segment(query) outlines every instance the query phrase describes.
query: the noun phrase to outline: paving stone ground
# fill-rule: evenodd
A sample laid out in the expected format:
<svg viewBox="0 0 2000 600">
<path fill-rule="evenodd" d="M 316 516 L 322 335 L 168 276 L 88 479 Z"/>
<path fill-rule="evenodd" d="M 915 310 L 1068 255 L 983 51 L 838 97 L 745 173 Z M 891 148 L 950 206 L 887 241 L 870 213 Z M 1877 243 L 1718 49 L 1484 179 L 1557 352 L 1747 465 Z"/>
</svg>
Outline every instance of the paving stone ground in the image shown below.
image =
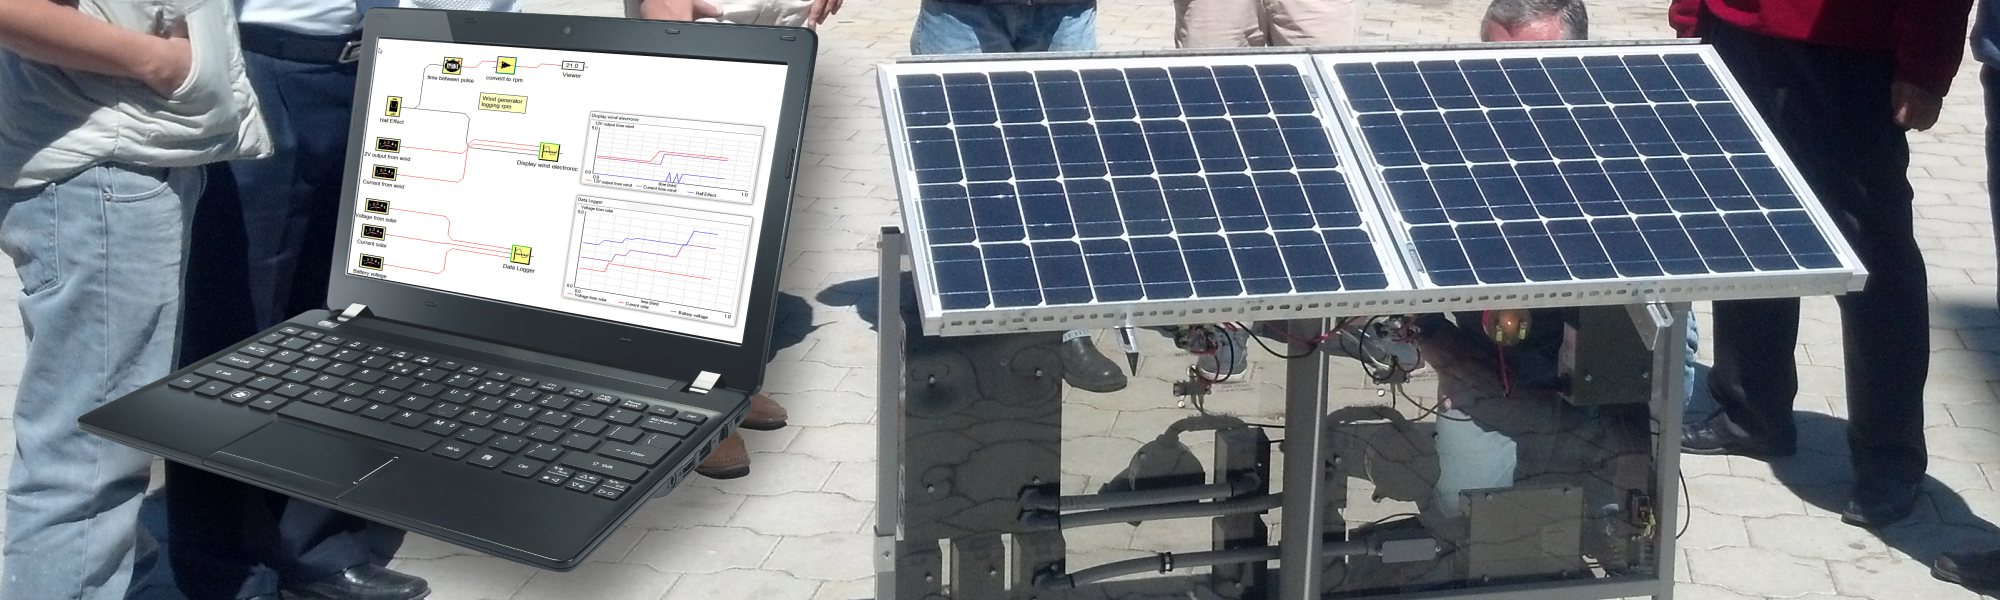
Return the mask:
<svg viewBox="0 0 2000 600">
<path fill-rule="evenodd" d="M 722 482 L 699 479 L 647 506 L 580 568 L 568 574 L 541 571 L 413 535 L 393 566 L 429 578 L 438 600 L 674 599 L 849 600 L 873 596 L 869 532 L 873 518 L 875 343 L 857 305 L 872 305 L 876 231 L 899 221 L 873 66 L 905 54 L 917 0 L 852 0 L 823 30 L 782 287 L 787 294 L 779 338 L 787 344 L 771 367 L 766 390 L 791 409 L 791 428 L 746 434 L 756 465 L 751 478 Z M 1929 264 L 1933 352 L 1925 405 L 1932 456 L 1930 492 L 1916 516 L 1876 536 L 1838 522 L 1846 482 L 1839 321 L 1831 299 L 1808 299 L 1799 350 L 1804 453 L 1770 464 L 1734 458 L 1686 457 L 1684 465 L 1692 517 L 1681 543 L 1678 596 L 1689 600 L 1975 598 L 1927 576 L 1925 563 L 1941 549 L 2000 546 L 2000 431 L 2000 314 L 1995 305 L 1995 250 L 1984 182 L 1983 121 L 1975 64 L 1967 59 L 1938 127 L 1911 135 L 1919 235 Z M 1190 414 L 1159 391 L 1187 365 L 1156 338 L 1131 388 L 1116 395 L 1075 394 L 1066 408 L 1065 490 L 1094 489 L 1168 422 Z M 1474 40 L 1483 0 L 1371 0 L 1365 5 L 1362 42 L 1386 44 Z M 1086 565 L 1158 549 L 1206 548 L 1203 533 L 1150 524 L 1089 528 L 1072 534 L 1072 564 Z M 1104 0 L 1097 20 L 1104 49 L 1157 49 L 1171 46 L 1172 1 Z M 1666 37 L 1664 1 L 1599 0 L 1590 5 L 1596 38 Z M 1259 359 L 1249 382 L 1213 397 L 1211 407 L 1252 415 L 1279 415 L 1277 362 Z M 23 332 L 11 295 L 0 315 L 0 415 L 9 414 L 23 359 Z M 616 15 L 622 4 L 608 0 L 528 0 L 533 12 Z M 1382 404 L 1364 385 L 1342 383 L 1336 404 Z M 0 448 L 12 449 L 11 421 L 0 419 Z M 2 264 L 0 290 L 19 283 Z M 1400 507 L 1392 502 L 1371 508 L 1387 515 Z"/>
</svg>

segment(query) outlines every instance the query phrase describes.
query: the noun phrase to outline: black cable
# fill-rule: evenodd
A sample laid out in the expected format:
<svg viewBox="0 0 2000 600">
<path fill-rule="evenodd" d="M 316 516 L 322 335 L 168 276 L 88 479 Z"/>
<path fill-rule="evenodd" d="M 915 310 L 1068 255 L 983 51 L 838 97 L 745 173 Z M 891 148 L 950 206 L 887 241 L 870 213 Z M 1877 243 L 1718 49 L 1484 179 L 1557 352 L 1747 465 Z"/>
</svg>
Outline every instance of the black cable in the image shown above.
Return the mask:
<svg viewBox="0 0 2000 600">
<path fill-rule="evenodd" d="M 1404 391 L 1403 384 L 1397 383 L 1389 386 L 1395 395 L 1409 402 L 1424 414 L 1420 416 L 1431 416 L 1439 419 L 1460 422 L 1475 422 L 1471 417 L 1461 418 L 1448 416 L 1439 411 L 1423 405 Z"/>
<path fill-rule="evenodd" d="M 1307 342 L 1308 349 L 1304 353 L 1296 355 L 1288 355 L 1277 352 L 1252 332 L 1249 337 L 1268 353 L 1279 358 L 1289 360 L 1309 357 L 1318 352 L 1318 346 L 1319 342 Z M 1240 322 L 1232 322 L 1233 325 L 1248 332 L 1251 330 L 1246 327 Z"/>
<path fill-rule="evenodd" d="M 1682 491 L 1679 504 L 1683 506 L 1683 511 L 1686 515 L 1682 520 L 1679 531 L 1676 534 L 1675 539 L 1679 540 L 1686 532 L 1692 517 L 1692 511 L 1691 504 L 1688 498 L 1688 488 L 1685 475 L 1677 471 L 1677 475 Z"/>
</svg>

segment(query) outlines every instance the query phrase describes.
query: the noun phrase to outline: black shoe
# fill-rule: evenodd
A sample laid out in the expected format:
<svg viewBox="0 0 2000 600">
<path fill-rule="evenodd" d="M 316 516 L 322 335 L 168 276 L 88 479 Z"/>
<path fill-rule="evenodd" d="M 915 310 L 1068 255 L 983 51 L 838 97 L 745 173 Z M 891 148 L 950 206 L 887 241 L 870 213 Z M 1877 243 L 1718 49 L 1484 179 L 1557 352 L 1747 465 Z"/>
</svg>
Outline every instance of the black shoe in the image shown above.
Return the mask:
<svg viewBox="0 0 2000 600">
<path fill-rule="evenodd" d="M 369 564 L 349 568 L 332 577 L 303 584 L 285 589 L 294 597 L 318 600 L 419 600 L 429 595 L 430 589 L 424 579 Z"/>
<path fill-rule="evenodd" d="M 1855 485 L 1848 505 L 1841 517 L 1843 522 L 1854 526 L 1872 529 L 1889 526 L 1909 516 L 1914 510 L 1923 490 L 1920 483 L 1897 481 L 1890 480 L 1859 483 Z"/>
<path fill-rule="evenodd" d="M 1733 455 L 1761 459 L 1772 459 L 1788 457 L 1796 453 L 1796 444 L 1778 444 L 1756 439 L 1743 432 L 1723 415 L 1718 415 L 1705 421 L 1684 426 L 1681 446 L 1684 453 L 1698 455 Z"/>
<path fill-rule="evenodd" d="M 1074 387 L 1090 392 L 1105 393 L 1119 391 L 1126 387 L 1127 379 L 1116 363 L 1097 350 L 1089 336 L 1080 336 L 1063 342 L 1059 353 L 1063 364 L 1065 382 Z"/>
<path fill-rule="evenodd" d="M 1931 572 L 1936 579 L 1963 586 L 1976 593 L 1987 595 L 2000 595 L 2000 549 L 1980 552 L 1945 552 L 1934 562 Z"/>
<path fill-rule="evenodd" d="M 283 596 L 282 593 L 270 593 L 272 594 L 261 595 L 249 598 L 244 600 L 283 600 Z"/>
</svg>

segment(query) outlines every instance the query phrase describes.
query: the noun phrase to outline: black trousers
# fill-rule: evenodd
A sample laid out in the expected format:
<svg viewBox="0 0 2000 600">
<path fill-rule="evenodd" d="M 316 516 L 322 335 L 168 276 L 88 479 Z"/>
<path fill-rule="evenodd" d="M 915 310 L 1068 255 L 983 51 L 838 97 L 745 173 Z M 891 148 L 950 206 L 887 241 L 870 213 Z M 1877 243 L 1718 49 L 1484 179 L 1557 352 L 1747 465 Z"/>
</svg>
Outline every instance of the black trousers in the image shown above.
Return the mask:
<svg viewBox="0 0 2000 600">
<path fill-rule="evenodd" d="M 355 66 L 291 62 L 248 52 L 243 56 L 278 151 L 272 158 L 210 165 L 209 186 L 195 213 L 186 285 L 187 297 L 181 354 L 183 361 L 198 360 L 306 310 L 324 308 L 356 77 Z M 234 599 L 274 592 L 279 586 L 324 578 L 364 563 L 385 564 L 402 541 L 402 531 L 170 461 L 166 474 L 170 559 L 178 588 L 191 600 Z"/>
<path fill-rule="evenodd" d="M 1839 297 L 1850 421 L 1846 437 L 1859 481 L 1921 481 L 1927 465 L 1922 402 L 1929 352 L 1926 269 L 1913 230 L 1912 189 L 1907 178 L 1909 147 L 1903 130 L 1893 122 L 1890 97 L 1894 63 L 1891 53 L 1833 48 L 1767 37 L 1740 29 L 1705 15 L 1703 35 L 1723 59 L 1870 273 L 1864 290 Z M 1797 443 L 1793 406 L 1798 387 L 1795 359 L 1800 307 L 1798 299 L 1715 302 L 1712 330 L 1716 358 L 1710 390 L 1730 419 L 1753 436 L 1781 444 Z"/>
</svg>

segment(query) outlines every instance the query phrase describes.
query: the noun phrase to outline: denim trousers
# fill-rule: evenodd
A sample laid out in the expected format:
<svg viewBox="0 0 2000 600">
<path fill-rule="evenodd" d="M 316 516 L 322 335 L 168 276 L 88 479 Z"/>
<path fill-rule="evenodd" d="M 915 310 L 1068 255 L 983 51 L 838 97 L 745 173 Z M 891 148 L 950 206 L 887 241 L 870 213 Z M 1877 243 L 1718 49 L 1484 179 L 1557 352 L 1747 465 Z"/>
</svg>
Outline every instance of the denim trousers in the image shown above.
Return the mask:
<svg viewBox="0 0 2000 600">
<path fill-rule="evenodd" d="M 1055 4 L 972 4 L 934 0 L 923 0 L 911 37 L 911 54 L 961 54 L 1027 52 L 1071 52 L 1096 50 L 1095 1 Z"/>
<path fill-rule="evenodd" d="M 0 248 L 15 262 L 23 287 L 19 304 L 28 341 L 26 361 L 14 408 L 15 453 L 6 496 L 5 578 L 0 597 L 8 600 L 123 599 L 132 573 L 138 508 L 149 481 L 149 455 L 78 429 L 80 415 L 171 373 L 176 342 L 187 215 L 203 183 L 200 169 L 168 169 L 100 164 L 62 181 L 37 188 L 0 191 Z"/>
</svg>

